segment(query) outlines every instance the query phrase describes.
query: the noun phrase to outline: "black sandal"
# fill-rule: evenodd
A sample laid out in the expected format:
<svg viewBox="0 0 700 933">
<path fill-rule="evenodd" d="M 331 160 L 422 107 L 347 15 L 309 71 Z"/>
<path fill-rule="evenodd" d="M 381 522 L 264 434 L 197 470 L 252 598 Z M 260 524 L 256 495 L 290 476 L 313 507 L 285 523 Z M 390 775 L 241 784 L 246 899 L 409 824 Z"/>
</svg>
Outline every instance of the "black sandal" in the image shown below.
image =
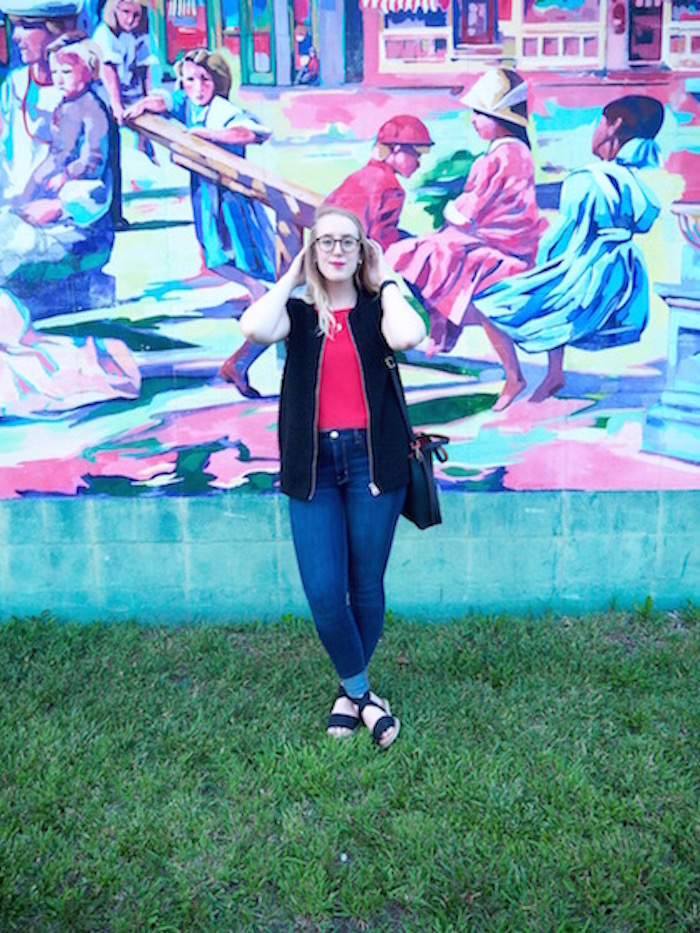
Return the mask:
<svg viewBox="0 0 700 933">
<path fill-rule="evenodd" d="M 382 749 L 386 749 L 390 747 L 399 735 L 401 724 L 398 717 L 391 715 L 388 703 L 385 699 L 383 705 L 373 700 L 369 691 L 356 701 L 358 703 L 361 721 L 366 725 L 363 715 L 365 709 L 370 706 L 381 710 L 383 714 L 376 722 L 371 730 L 373 741 Z M 383 733 L 392 728 L 394 729 L 393 735 L 387 740 L 383 742 L 381 739 Z"/>
<path fill-rule="evenodd" d="M 360 719 L 359 714 L 357 717 L 343 713 L 330 712 L 327 729 L 337 728 L 346 729 L 350 735 L 357 729 L 360 723 Z M 349 697 L 342 684 L 340 684 L 338 690 L 335 702 L 340 699 L 347 699 L 352 703 L 356 702 Z M 332 737 L 340 738 L 345 737 L 340 735 L 333 735 L 331 732 Z"/>
</svg>

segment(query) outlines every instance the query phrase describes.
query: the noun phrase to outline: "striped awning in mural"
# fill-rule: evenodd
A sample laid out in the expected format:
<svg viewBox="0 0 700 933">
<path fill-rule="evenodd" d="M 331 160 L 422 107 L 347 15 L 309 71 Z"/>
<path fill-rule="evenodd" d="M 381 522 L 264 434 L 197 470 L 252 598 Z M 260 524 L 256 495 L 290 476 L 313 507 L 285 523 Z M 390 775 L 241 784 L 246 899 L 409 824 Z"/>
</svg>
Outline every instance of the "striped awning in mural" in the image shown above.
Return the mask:
<svg viewBox="0 0 700 933">
<path fill-rule="evenodd" d="M 396 13 L 409 12 L 414 13 L 419 11 L 428 12 L 447 11 L 452 0 L 360 0 L 360 7 L 367 9 L 378 9 L 385 14 L 390 13 Z"/>
</svg>

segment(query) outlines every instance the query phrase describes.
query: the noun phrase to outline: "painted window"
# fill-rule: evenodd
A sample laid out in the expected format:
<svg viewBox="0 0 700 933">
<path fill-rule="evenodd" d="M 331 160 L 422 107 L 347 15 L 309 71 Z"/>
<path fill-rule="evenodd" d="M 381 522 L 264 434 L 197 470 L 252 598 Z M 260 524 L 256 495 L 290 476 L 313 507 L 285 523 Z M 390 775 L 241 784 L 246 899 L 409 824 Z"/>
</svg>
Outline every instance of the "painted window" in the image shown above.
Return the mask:
<svg viewBox="0 0 700 933">
<path fill-rule="evenodd" d="M 700 0 L 672 0 L 672 20 L 676 22 L 681 22 L 685 21 L 696 22 L 700 21 Z"/>
<path fill-rule="evenodd" d="M 496 0 L 454 0 L 454 36 L 455 46 L 489 43 L 495 42 L 496 34 Z"/>
<path fill-rule="evenodd" d="M 166 30 L 167 60 L 172 64 L 182 52 L 196 48 L 208 47 L 207 14 L 205 0 L 170 0 L 166 7 Z"/>
<path fill-rule="evenodd" d="M 267 76 L 272 74 L 273 69 L 272 56 L 272 25 L 273 21 L 271 0 L 245 0 L 249 9 L 253 46 L 251 78 L 255 75 Z"/>
<path fill-rule="evenodd" d="M 222 0 L 222 14 L 223 42 L 225 47 L 235 55 L 240 54 L 241 40 L 240 5 L 239 0 Z"/>
<path fill-rule="evenodd" d="M 551 23 L 557 22 L 566 23 L 598 22 L 601 14 L 600 5 L 600 0 L 524 0 L 524 20 L 525 24 Z"/>
</svg>

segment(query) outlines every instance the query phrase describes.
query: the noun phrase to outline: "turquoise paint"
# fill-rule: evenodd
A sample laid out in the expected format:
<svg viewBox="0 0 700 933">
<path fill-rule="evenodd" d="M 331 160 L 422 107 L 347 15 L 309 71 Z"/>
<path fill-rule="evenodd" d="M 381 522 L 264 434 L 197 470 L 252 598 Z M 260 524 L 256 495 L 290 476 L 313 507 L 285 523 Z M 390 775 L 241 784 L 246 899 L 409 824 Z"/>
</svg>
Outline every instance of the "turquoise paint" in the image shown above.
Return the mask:
<svg viewBox="0 0 700 933">
<path fill-rule="evenodd" d="M 287 613 L 308 615 L 294 560 L 285 499 L 280 496 L 221 496 L 203 498 L 113 499 L 92 497 L 27 499 L 0 502 L 0 618 L 50 611 L 61 619 L 123 621 L 133 617 L 147 624 L 191 624 L 277 619 Z M 387 607 L 404 616 L 443 622 L 468 612 L 578 612 L 639 605 L 650 596 L 656 606 L 671 608 L 700 600 L 700 554 L 697 531 L 700 521 L 700 491 L 563 492 L 443 494 L 444 525 L 421 533 L 401 519 L 387 577 Z"/>
</svg>

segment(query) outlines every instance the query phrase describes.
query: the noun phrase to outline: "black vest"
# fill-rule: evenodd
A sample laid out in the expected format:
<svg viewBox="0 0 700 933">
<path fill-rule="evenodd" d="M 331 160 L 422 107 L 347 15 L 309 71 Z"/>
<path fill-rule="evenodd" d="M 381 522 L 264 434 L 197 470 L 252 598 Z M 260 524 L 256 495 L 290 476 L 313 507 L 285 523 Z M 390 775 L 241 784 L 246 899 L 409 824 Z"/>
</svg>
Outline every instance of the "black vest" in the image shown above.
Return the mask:
<svg viewBox="0 0 700 933">
<path fill-rule="evenodd" d="M 279 437 L 281 461 L 281 487 L 283 492 L 294 498 L 307 499 L 314 496 L 318 450 L 317 426 L 318 408 L 318 387 L 322 346 L 325 338 L 319 330 L 317 313 L 313 306 L 299 299 L 291 298 L 287 306 L 292 328 L 287 339 L 287 356 L 282 382 L 279 412 Z M 368 408 L 368 443 L 370 458 L 370 476 L 379 493 L 405 486 L 408 481 L 408 436 L 386 361 L 387 357 L 394 360 L 394 354 L 381 333 L 381 304 L 378 296 L 362 293 L 348 317 L 349 327 L 357 349 Z"/>
</svg>

